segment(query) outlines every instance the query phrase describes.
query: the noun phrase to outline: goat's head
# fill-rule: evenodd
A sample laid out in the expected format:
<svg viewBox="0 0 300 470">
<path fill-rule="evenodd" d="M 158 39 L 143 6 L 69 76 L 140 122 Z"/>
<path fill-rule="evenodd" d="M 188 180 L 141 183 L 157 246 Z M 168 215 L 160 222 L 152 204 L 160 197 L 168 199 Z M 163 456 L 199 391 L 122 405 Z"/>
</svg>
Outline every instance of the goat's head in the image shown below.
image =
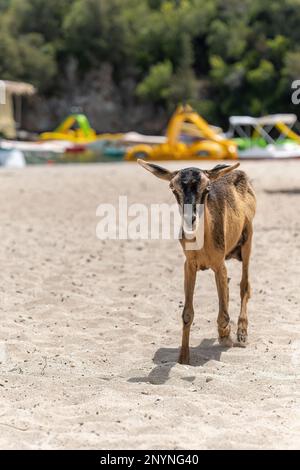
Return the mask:
<svg viewBox="0 0 300 470">
<path fill-rule="evenodd" d="M 232 165 L 220 164 L 209 170 L 202 170 L 198 168 L 191 167 L 175 171 L 170 171 L 155 164 L 145 162 L 144 160 L 138 159 L 138 163 L 157 177 L 170 182 L 170 187 L 180 207 L 183 217 L 185 225 L 189 231 L 193 231 L 195 222 L 197 217 L 197 208 L 204 203 L 206 194 L 208 193 L 211 187 L 210 183 L 218 179 L 232 171 L 238 167 L 239 163 Z"/>
</svg>

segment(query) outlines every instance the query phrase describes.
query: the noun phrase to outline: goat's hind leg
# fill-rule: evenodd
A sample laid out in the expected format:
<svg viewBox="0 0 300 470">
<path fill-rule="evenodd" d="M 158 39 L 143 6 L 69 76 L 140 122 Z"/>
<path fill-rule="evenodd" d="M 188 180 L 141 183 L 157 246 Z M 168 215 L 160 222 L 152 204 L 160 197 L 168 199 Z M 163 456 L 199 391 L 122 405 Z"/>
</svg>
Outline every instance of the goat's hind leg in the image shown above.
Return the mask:
<svg viewBox="0 0 300 470">
<path fill-rule="evenodd" d="M 233 342 L 230 335 L 230 319 L 228 311 L 229 299 L 229 290 L 228 285 L 227 270 L 224 262 L 217 271 L 215 271 L 215 276 L 219 299 L 219 312 L 217 321 L 218 325 L 219 342 L 222 346 L 229 347 L 233 346 Z"/>
<path fill-rule="evenodd" d="M 253 230 L 251 224 L 247 229 L 247 239 L 241 248 L 242 266 L 242 277 L 240 285 L 241 308 L 238 321 L 237 338 L 238 342 L 240 346 L 246 346 L 247 340 L 248 314 L 247 316 L 247 304 L 251 294 L 251 289 L 249 279 L 249 263 L 251 251 L 252 237 Z"/>
<path fill-rule="evenodd" d="M 182 315 L 183 326 L 182 339 L 182 343 L 181 350 L 179 358 L 179 363 L 184 364 L 189 364 L 189 342 L 190 328 L 192 324 L 194 316 L 193 301 L 194 290 L 196 279 L 196 267 L 191 263 L 185 260 L 184 271 L 184 281 L 185 299 L 185 303 Z"/>
</svg>

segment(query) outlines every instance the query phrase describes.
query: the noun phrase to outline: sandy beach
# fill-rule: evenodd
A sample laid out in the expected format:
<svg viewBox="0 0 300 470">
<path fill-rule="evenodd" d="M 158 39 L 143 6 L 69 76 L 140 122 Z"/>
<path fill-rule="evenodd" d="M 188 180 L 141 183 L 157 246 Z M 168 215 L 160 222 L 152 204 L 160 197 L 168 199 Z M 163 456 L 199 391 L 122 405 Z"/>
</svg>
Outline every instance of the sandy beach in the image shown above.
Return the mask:
<svg viewBox="0 0 300 470">
<path fill-rule="evenodd" d="M 129 202 L 156 203 L 173 201 L 168 184 L 157 179 L 135 164 L 112 164 L 27 167 L 21 170 L 0 169 L 1 206 L 0 283 L 1 294 L 0 311 L 0 449 L 233 449 L 300 448 L 300 263 L 300 161 L 245 163 L 241 167 L 250 175 L 257 194 L 258 204 L 251 269 L 252 297 L 249 303 L 249 344 L 246 349 L 236 348 L 225 350 L 218 345 L 216 324 L 218 304 L 213 272 L 199 272 L 195 298 L 195 318 L 191 334 L 191 366 L 177 365 L 181 333 L 181 314 L 183 298 L 183 254 L 177 240 L 99 240 L 96 236 L 96 209 L 100 203 L 118 203 L 118 195 L 128 195 Z M 230 312 L 234 332 L 239 311 L 240 263 L 231 260 L 228 264 L 230 280 Z M 173 168 L 191 165 L 166 163 Z M 213 165 L 206 162 L 200 166 L 207 169 Z"/>
</svg>

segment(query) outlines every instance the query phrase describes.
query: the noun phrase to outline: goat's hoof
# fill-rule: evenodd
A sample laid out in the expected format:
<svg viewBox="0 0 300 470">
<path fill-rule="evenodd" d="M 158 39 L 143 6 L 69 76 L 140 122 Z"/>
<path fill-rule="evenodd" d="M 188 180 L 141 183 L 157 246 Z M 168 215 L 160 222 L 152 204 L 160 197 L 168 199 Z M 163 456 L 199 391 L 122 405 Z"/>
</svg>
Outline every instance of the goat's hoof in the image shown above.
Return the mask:
<svg viewBox="0 0 300 470">
<path fill-rule="evenodd" d="M 189 355 L 186 355 L 180 354 L 178 361 L 180 364 L 185 365 L 189 365 Z"/>
<path fill-rule="evenodd" d="M 223 347 L 229 348 L 233 347 L 234 343 L 231 337 L 229 336 L 225 336 L 227 337 L 219 337 L 219 344 Z"/>
<path fill-rule="evenodd" d="M 238 346 L 242 347 L 246 347 L 247 343 L 247 333 L 244 331 L 242 330 L 237 332 L 237 336 Z"/>
</svg>

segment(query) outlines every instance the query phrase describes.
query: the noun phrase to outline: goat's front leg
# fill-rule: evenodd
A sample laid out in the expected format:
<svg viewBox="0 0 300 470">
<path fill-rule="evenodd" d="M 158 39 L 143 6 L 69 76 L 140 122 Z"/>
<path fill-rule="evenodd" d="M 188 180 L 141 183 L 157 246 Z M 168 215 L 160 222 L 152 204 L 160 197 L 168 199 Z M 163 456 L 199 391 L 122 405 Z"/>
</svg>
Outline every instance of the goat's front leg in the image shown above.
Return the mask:
<svg viewBox="0 0 300 470">
<path fill-rule="evenodd" d="M 196 266 L 192 263 L 187 260 L 186 259 L 184 267 L 184 281 L 185 299 L 185 303 L 182 315 L 183 327 L 182 339 L 182 343 L 181 350 L 179 358 L 179 363 L 184 364 L 189 364 L 189 344 L 190 328 L 193 321 L 194 316 L 193 301 L 194 290 L 196 278 Z"/>
<path fill-rule="evenodd" d="M 229 290 L 228 285 L 227 270 L 224 262 L 216 272 L 215 270 L 215 276 L 218 293 L 219 301 L 219 312 L 217 321 L 218 325 L 218 329 L 219 339 L 220 344 L 227 347 L 230 347 L 234 344 L 230 336 L 230 318 L 228 313 L 229 297 Z"/>
</svg>

